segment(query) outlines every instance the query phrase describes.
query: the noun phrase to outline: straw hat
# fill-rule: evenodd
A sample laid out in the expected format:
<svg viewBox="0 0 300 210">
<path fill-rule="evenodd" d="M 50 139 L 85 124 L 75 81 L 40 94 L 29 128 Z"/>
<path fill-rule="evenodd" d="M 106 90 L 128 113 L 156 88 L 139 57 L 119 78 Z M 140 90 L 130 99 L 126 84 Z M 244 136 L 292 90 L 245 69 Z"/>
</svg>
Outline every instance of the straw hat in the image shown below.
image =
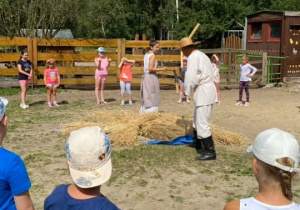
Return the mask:
<svg viewBox="0 0 300 210">
<path fill-rule="evenodd" d="M 180 40 L 180 48 L 182 48 L 192 45 L 196 46 L 196 45 L 200 44 L 200 41 L 194 42 L 193 42 L 191 38 L 187 37 L 183 38 Z"/>
</svg>

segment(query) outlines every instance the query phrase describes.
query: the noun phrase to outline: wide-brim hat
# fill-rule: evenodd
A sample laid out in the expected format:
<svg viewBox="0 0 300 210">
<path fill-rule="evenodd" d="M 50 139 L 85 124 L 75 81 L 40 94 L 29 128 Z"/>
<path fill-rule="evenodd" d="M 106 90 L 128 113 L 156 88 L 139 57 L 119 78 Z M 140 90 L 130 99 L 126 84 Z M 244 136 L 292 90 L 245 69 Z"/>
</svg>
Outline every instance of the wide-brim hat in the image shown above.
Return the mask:
<svg viewBox="0 0 300 210">
<path fill-rule="evenodd" d="M 198 45 L 202 42 L 199 41 L 195 42 L 193 42 L 191 38 L 187 37 L 183 38 L 180 40 L 180 49 L 185 47 L 193 45 L 194 46 Z"/>
</svg>

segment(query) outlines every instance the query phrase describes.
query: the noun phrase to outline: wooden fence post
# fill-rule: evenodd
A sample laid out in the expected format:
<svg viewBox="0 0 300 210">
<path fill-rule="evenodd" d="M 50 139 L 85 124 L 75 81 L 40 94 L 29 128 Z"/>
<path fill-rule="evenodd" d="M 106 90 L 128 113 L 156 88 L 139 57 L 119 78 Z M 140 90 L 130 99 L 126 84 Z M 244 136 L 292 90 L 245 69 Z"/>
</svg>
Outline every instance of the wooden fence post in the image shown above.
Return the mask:
<svg viewBox="0 0 300 210">
<path fill-rule="evenodd" d="M 232 58 L 231 60 L 232 53 L 231 49 L 228 49 L 228 58 L 227 56 L 228 60 L 228 65 L 227 80 L 227 81 L 228 86 L 231 82 L 231 78 L 232 66 Z"/>
<path fill-rule="evenodd" d="M 30 38 L 29 36 L 28 40 L 27 51 L 28 51 L 29 59 L 31 62 L 32 63 L 33 75 L 31 87 L 32 89 L 34 84 L 37 84 L 37 60 L 38 62 L 37 55 L 37 39 L 35 38 Z"/>
<path fill-rule="evenodd" d="M 116 65 L 118 68 L 118 66 L 121 61 L 122 57 L 124 57 L 125 53 L 125 39 L 118 39 L 117 44 L 117 61 Z M 119 81 L 119 76 L 120 72 L 121 71 L 117 70 L 117 75 L 116 73 L 117 77 L 117 81 Z"/>
<path fill-rule="evenodd" d="M 262 61 L 262 85 L 266 85 L 267 84 L 268 70 L 268 63 L 267 56 L 267 52 L 263 52 Z"/>
</svg>

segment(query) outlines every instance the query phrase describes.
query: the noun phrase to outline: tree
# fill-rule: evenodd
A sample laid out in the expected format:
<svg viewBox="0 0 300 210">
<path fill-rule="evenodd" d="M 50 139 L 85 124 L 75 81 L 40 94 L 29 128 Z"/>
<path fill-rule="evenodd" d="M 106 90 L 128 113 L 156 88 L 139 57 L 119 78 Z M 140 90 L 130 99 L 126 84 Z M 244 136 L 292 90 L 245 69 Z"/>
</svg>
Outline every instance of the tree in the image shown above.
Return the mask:
<svg viewBox="0 0 300 210">
<path fill-rule="evenodd" d="M 1 35 L 8 36 L 37 36 L 37 29 L 42 29 L 43 37 L 50 38 L 54 36 L 60 29 L 64 28 L 71 23 L 76 15 L 79 8 L 77 3 L 79 0 L 12 0 L 2 0 L 0 6 L 0 21 L 1 27 L 0 31 Z"/>
</svg>

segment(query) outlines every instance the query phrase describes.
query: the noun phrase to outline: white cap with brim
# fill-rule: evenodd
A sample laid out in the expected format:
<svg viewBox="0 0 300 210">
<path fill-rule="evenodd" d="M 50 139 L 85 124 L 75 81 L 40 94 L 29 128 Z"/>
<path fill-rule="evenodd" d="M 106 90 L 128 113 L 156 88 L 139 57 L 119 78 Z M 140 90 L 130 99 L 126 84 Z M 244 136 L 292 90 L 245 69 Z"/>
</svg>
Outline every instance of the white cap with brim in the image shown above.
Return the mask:
<svg viewBox="0 0 300 210">
<path fill-rule="evenodd" d="M 0 97 L 0 122 L 1 122 L 5 114 L 7 103 L 8 105 L 8 100 L 6 98 L 2 97 Z"/>
<path fill-rule="evenodd" d="M 103 47 L 99 47 L 97 50 L 97 52 L 101 53 L 105 53 L 105 49 Z"/>
<path fill-rule="evenodd" d="M 71 133 L 66 145 L 66 151 L 67 159 L 69 166 L 70 173 L 73 180 L 76 185 L 82 188 L 90 188 L 102 185 L 110 179 L 112 173 L 111 152 L 111 147 L 110 142 L 107 136 L 97 125 L 92 127 L 85 127 L 75 131 L 71 132 Z M 103 154 L 103 159 L 100 159 Z"/>
<path fill-rule="evenodd" d="M 296 139 L 293 135 L 289 133 L 276 128 L 271 128 L 260 133 L 256 136 L 254 143 L 247 149 L 247 153 L 253 153 L 255 156 L 257 158 L 263 162 L 272 166 L 274 166 L 285 171 L 292 172 L 300 172 L 299 165 L 299 157 L 300 157 L 298 141 Z M 277 160 L 283 158 L 289 158 L 294 161 L 294 165 L 291 167 L 280 164 Z"/>
</svg>

